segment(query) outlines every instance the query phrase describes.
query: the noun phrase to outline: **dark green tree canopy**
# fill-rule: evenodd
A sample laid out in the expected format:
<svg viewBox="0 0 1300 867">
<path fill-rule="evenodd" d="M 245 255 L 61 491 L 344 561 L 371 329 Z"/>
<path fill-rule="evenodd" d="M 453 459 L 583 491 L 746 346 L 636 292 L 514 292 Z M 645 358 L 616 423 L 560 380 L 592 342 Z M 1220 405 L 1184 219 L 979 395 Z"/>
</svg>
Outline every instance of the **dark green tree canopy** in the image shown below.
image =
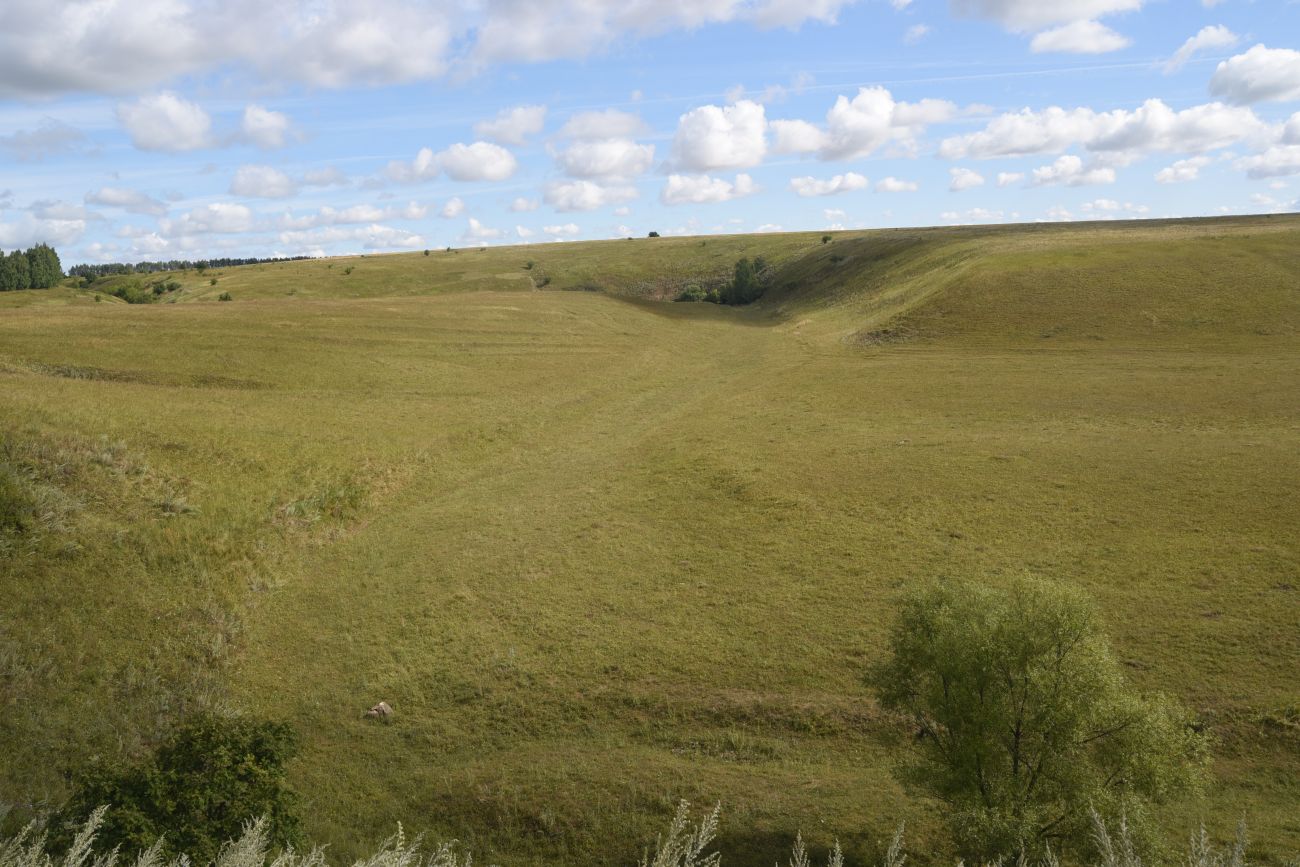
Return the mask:
<svg viewBox="0 0 1300 867">
<path fill-rule="evenodd" d="M 17 250 L 5 256 L 0 256 L 0 291 L 6 291 L 19 290 L 31 288 L 30 271 L 30 265 L 26 256 Z"/>
<path fill-rule="evenodd" d="M 0 255 L 0 291 L 8 291 L 26 289 L 41 289 L 53 287 L 63 278 L 62 267 L 57 253 L 49 245 L 41 244 L 24 251 L 14 251 L 7 255 Z"/>
<path fill-rule="evenodd" d="M 752 303 L 760 298 L 766 289 L 770 275 L 768 263 L 761 256 L 752 260 L 744 257 L 735 263 L 732 282 L 721 293 L 721 302 L 728 305 L 744 305 Z"/>
<path fill-rule="evenodd" d="M 1052 848 L 1078 851 L 1085 844 L 1090 807 L 1109 817 L 1123 815 L 1140 831 L 1147 805 L 1198 785 L 1207 747 L 1183 709 L 1165 697 L 1140 695 L 1127 684 L 1087 599 L 1076 589 L 1041 580 L 1022 579 L 1003 589 L 967 582 L 938 584 L 908 597 L 890 640 L 889 658 L 870 675 L 884 706 L 907 714 L 915 723 L 918 752 L 917 777 L 953 808 L 949 814 L 960 851 L 971 860 L 984 860 Z"/>
<path fill-rule="evenodd" d="M 109 807 L 99 838 L 110 846 L 119 846 L 127 853 L 141 851 L 162 837 L 168 856 L 186 853 L 198 864 L 210 863 L 226 840 L 239 838 L 244 821 L 265 815 L 272 844 L 293 845 L 301 842 L 295 795 L 286 785 L 284 765 L 297 749 L 296 733 L 285 723 L 202 714 L 179 727 L 145 763 L 128 766 L 95 765 L 74 775 L 75 793 L 63 812 L 70 825 L 81 824 L 99 805 Z"/>
</svg>

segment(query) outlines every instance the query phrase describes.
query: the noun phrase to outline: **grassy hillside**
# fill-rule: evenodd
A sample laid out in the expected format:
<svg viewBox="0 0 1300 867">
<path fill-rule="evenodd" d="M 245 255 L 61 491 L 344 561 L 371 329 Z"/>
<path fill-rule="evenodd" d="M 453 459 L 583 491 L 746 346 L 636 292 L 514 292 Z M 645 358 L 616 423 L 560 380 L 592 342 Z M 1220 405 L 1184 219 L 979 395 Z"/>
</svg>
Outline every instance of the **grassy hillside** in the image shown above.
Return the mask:
<svg viewBox="0 0 1300 867">
<path fill-rule="evenodd" d="M 0 742 L 16 746 L 0 774 L 0 802 L 61 798 L 63 768 L 94 755 L 138 752 L 192 707 L 224 707 L 292 720 L 307 743 L 292 771 L 314 837 L 343 857 L 365 851 L 397 822 L 464 840 L 482 859 L 512 865 L 633 861 L 681 797 L 727 805 L 722 840 L 730 864 L 770 864 L 799 827 L 818 844 L 839 836 L 852 860 L 875 855 L 902 818 L 918 851 L 944 852 L 938 807 L 894 778 L 908 735 L 878 711 L 862 681 L 904 587 L 927 576 L 1043 574 L 1082 584 L 1096 597 L 1133 680 L 1189 702 L 1218 736 L 1217 783 L 1202 802 L 1171 808 L 1168 827 L 1187 828 L 1205 816 L 1224 834 L 1244 810 L 1263 862 L 1298 851 L 1300 651 L 1300 404 L 1300 219 L 1263 218 L 1169 223 L 927 230 L 836 234 L 619 241 L 287 263 L 181 275 L 175 304 L 96 303 L 82 290 L 0 299 L 0 525 L 7 604 L 0 609 Z M 749 309 L 646 302 L 760 253 L 780 266 L 770 295 Z M 387 726 L 360 717 L 381 698 L 398 711 Z M 532 291 L 538 272 L 555 288 L 599 287 L 606 291 Z"/>
</svg>

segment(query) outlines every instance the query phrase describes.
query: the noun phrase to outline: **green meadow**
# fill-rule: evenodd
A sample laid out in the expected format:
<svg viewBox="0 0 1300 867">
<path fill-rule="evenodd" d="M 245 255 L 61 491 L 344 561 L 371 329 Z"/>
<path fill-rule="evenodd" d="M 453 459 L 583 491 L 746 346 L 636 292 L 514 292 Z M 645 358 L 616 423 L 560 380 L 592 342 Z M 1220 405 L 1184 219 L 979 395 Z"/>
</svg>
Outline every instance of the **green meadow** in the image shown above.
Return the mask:
<svg viewBox="0 0 1300 867">
<path fill-rule="evenodd" d="M 591 242 L 326 259 L 109 279 L 90 287 L 0 293 L 0 745 L 0 800 L 36 810 L 67 797 L 66 771 L 94 758 L 141 755 L 188 712 L 211 708 L 290 721 L 304 740 L 290 771 L 310 836 L 341 858 L 367 853 L 396 827 L 464 842 L 481 862 L 505 865 L 633 863 L 683 799 L 724 808 L 720 844 L 729 865 L 771 864 L 801 830 L 818 852 L 839 838 L 852 864 L 877 858 L 902 820 L 918 864 L 949 860 L 941 806 L 898 776 L 913 732 L 878 707 L 864 680 L 908 587 L 931 578 L 1045 576 L 1080 585 L 1094 598 L 1133 683 L 1183 700 L 1215 738 L 1214 781 L 1202 798 L 1167 807 L 1171 847 L 1202 819 L 1221 838 L 1246 816 L 1256 861 L 1280 865 L 1300 848 L 1300 217 L 845 232 Z M 763 256 L 776 271 L 766 296 L 747 308 L 667 302 L 689 285 L 721 286 L 740 256 Z M 128 305 L 105 293 L 117 282 L 178 281 L 158 304 Z M 396 710 L 386 723 L 362 717 L 380 699 Z"/>
</svg>

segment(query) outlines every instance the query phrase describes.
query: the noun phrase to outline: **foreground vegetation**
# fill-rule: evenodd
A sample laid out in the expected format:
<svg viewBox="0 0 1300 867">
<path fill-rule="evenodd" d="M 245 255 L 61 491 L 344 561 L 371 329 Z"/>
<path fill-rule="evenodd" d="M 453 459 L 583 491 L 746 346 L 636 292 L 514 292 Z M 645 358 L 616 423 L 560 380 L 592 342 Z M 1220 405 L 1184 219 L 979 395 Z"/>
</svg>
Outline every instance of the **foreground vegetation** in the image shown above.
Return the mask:
<svg viewBox="0 0 1300 867">
<path fill-rule="evenodd" d="M 265 818 L 247 823 L 240 835 L 229 840 L 211 860 L 194 860 L 181 856 L 168 860 L 161 855 L 162 840 L 133 856 L 132 867 L 181 867 L 191 863 L 204 867 L 326 867 L 326 851 L 316 847 L 305 852 L 273 845 Z M 0 867 L 109 867 L 126 859 L 118 849 L 96 852 L 97 834 L 109 810 L 103 806 L 73 831 L 72 841 L 57 860 L 50 855 L 39 826 L 32 824 L 8 839 L 0 838 Z M 715 849 L 721 809 L 717 807 L 692 824 L 689 804 L 682 801 L 665 831 L 637 862 L 640 867 L 720 867 L 723 854 Z M 397 832 L 378 845 L 375 851 L 355 861 L 357 867 L 472 867 L 474 857 L 454 841 L 425 847 L 423 837 L 408 838 L 399 824 Z M 1141 867 L 1145 863 L 1137 853 L 1125 822 L 1112 829 L 1095 813 L 1091 813 L 1092 857 L 1080 862 L 1098 867 Z M 1246 867 L 1248 843 L 1244 824 L 1238 824 L 1235 841 L 1221 849 L 1214 845 L 1203 827 L 1191 836 L 1185 854 L 1178 860 L 1182 867 Z M 904 848 L 904 827 L 899 825 L 880 861 L 882 867 L 903 867 L 909 857 Z M 788 867 L 811 867 L 816 858 L 799 834 L 792 845 Z M 826 853 L 826 867 L 844 867 L 846 861 L 838 841 Z M 1016 864 L 1058 867 L 1060 861 L 1049 851 L 1040 862 L 1020 858 Z"/>
<path fill-rule="evenodd" d="M 879 861 L 897 822 L 906 820 L 918 862 L 949 863 L 955 853 L 940 802 L 899 772 L 914 740 L 907 716 L 879 705 L 863 676 L 886 656 L 902 598 L 919 580 L 955 575 L 1007 587 L 1028 572 L 1086 590 L 1130 682 L 1177 699 L 1215 743 L 1205 794 L 1151 810 L 1156 828 L 1194 828 L 1201 818 L 1249 816 L 1259 862 L 1278 865 L 1300 848 L 1297 592 L 1300 390 L 1300 220 L 1265 218 L 1181 223 L 884 232 L 625 241 L 268 264 L 156 275 L 181 285 L 157 303 L 131 307 L 91 286 L 0 295 L 1 523 L 0 742 L 12 747 L 0 771 L 0 797 L 23 813 L 61 806 L 72 791 L 66 772 L 104 757 L 140 763 L 197 711 L 290 721 L 302 741 L 285 774 L 302 798 L 303 833 L 342 859 L 361 858 L 401 820 L 500 864 L 633 863 L 680 798 L 728 805 L 718 844 L 731 864 L 767 864 L 801 829 L 860 864 Z M 734 279 L 735 262 L 762 256 L 774 271 L 761 300 L 743 307 L 647 303 Z M 362 716 L 381 699 L 396 711 L 386 722 Z"/>
</svg>

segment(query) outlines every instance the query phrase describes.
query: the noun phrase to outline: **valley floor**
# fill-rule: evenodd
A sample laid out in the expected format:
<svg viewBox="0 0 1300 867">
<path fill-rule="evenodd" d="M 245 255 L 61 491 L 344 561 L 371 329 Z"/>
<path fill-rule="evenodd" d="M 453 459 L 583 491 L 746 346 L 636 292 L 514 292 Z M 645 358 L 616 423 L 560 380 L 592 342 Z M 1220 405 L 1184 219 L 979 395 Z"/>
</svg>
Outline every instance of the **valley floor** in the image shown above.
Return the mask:
<svg viewBox="0 0 1300 867">
<path fill-rule="evenodd" d="M 0 777 L 0 801 L 60 796 L 58 768 L 97 751 L 132 750 L 187 707 L 220 706 L 291 720 L 306 740 L 292 771 L 312 836 L 340 858 L 367 851 L 396 824 L 464 841 L 484 863 L 632 863 L 680 798 L 725 805 L 721 844 L 730 864 L 768 864 L 799 830 L 818 847 L 840 838 L 852 859 L 876 854 L 904 818 L 916 851 L 943 851 L 939 808 L 896 780 L 908 733 L 879 712 L 863 681 L 905 587 L 934 577 L 1039 574 L 1081 584 L 1093 594 L 1134 681 L 1176 695 L 1202 714 L 1218 737 L 1215 784 L 1203 801 L 1170 809 L 1168 827 L 1188 830 L 1203 818 L 1221 835 L 1246 814 L 1258 860 L 1275 862 L 1300 850 L 1300 757 L 1296 729 L 1300 648 L 1300 355 L 1290 334 L 1194 345 L 1087 338 L 1032 342 L 915 340 L 871 345 L 825 338 L 799 320 L 700 305 L 646 305 L 588 292 L 499 292 L 374 299 L 270 299 L 224 304 L 12 308 L 0 315 L 0 422 L 10 457 L 72 500 L 61 513 L 76 543 L 10 551 L 0 632 L 6 700 L 0 734 L 16 756 Z M 388 725 L 361 718 L 381 698 L 397 710 Z"/>
</svg>

